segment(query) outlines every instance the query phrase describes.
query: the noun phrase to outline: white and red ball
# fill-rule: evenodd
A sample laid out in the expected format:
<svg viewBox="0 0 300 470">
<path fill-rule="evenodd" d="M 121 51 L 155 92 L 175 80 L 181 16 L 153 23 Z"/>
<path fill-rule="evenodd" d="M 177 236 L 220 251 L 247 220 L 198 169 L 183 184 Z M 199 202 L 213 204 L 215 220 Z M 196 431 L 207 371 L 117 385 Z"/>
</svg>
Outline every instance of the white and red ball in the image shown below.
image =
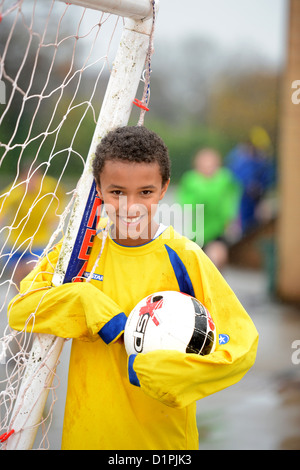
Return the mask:
<svg viewBox="0 0 300 470">
<path fill-rule="evenodd" d="M 187 353 L 194 353 L 200 355 L 206 355 L 214 351 L 216 343 L 216 330 L 215 325 L 211 316 L 205 307 L 194 297 L 175 291 L 161 291 L 148 296 L 139 302 L 131 312 L 126 323 L 124 335 L 125 347 L 128 355 L 140 353 L 146 353 L 155 350 L 175 350 Z"/>
</svg>

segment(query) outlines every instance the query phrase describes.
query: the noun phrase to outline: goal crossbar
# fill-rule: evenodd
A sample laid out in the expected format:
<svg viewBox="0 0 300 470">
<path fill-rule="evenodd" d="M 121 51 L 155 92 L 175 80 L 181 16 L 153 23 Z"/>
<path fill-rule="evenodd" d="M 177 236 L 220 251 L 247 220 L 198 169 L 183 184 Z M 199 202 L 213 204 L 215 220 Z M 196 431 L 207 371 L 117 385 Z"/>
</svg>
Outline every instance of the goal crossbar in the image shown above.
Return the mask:
<svg viewBox="0 0 300 470">
<path fill-rule="evenodd" d="M 96 10 L 99 10 L 108 13 L 115 14 L 119 16 L 130 18 L 137 20 L 141 20 L 149 18 L 152 16 L 152 6 L 150 0 L 138 0 L 138 2 L 135 0 L 73 0 L 67 3 L 77 5 Z M 64 0 L 59 0 L 64 2 Z"/>
</svg>

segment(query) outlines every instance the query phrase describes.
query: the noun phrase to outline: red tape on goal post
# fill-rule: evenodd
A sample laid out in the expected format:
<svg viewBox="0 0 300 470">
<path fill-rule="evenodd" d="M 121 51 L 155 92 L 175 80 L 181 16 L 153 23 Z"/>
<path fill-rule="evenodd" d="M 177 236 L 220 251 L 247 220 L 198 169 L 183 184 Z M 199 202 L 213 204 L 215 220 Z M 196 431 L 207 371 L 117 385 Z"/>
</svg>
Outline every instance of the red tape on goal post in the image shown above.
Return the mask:
<svg viewBox="0 0 300 470">
<path fill-rule="evenodd" d="M 15 432 L 13 428 L 11 431 L 4 433 L 1 435 L 0 436 L 0 442 L 2 443 L 4 442 Z"/>
<path fill-rule="evenodd" d="M 140 108 L 144 110 L 149 111 L 149 108 L 141 101 L 137 99 L 136 98 L 133 102 L 133 104 L 134 104 Z"/>
</svg>

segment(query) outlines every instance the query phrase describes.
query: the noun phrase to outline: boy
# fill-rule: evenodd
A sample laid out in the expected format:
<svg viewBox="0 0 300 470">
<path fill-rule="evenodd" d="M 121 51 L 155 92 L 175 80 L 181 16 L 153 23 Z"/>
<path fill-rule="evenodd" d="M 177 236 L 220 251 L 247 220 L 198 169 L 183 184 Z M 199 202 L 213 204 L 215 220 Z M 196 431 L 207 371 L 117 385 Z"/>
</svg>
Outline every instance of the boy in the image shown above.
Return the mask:
<svg viewBox="0 0 300 470">
<path fill-rule="evenodd" d="M 110 232 L 100 229 L 92 248 L 85 278 L 91 273 L 90 282 L 68 283 L 55 288 L 51 288 L 51 277 L 60 249 L 59 244 L 22 283 L 21 292 L 10 304 L 9 315 L 10 326 L 18 330 L 23 329 L 27 317 L 34 311 L 34 331 L 73 339 L 62 443 L 62 449 L 102 449 L 169 450 L 198 449 L 198 436 L 196 422 L 196 401 L 238 381 L 254 363 L 258 336 L 252 321 L 220 274 L 198 246 L 176 233 L 172 227 L 159 227 L 153 220 L 155 208 L 166 192 L 170 177 L 170 163 L 166 147 L 157 135 L 143 127 L 124 127 L 111 132 L 102 140 L 96 151 L 93 169 L 99 195 L 104 201 L 110 223 Z M 127 357 L 122 339 L 127 316 L 135 305 L 145 296 L 161 290 L 181 291 L 196 297 L 207 307 L 214 319 L 218 332 L 230 341 L 218 345 L 215 353 L 205 356 L 168 351 L 159 351 Z M 101 258 L 97 258 L 102 247 Z M 31 321 L 26 328 L 33 327 Z"/>
</svg>

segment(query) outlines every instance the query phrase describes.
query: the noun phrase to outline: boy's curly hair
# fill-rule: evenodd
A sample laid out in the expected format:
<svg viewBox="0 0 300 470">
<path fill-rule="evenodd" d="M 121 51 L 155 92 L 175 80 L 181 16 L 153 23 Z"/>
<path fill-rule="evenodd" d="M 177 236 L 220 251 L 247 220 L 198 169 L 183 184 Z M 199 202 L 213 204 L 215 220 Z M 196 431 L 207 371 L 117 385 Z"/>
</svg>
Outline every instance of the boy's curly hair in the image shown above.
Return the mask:
<svg viewBox="0 0 300 470">
<path fill-rule="evenodd" d="M 162 178 L 162 186 L 170 179 L 170 161 L 167 147 L 159 136 L 155 133 L 142 126 L 126 126 L 117 128 L 111 131 L 102 139 L 95 152 L 95 157 L 93 161 L 93 176 L 100 187 L 100 176 L 106 161 L 124 161 L 140 163 L 146 162 L 147 163 L 158 162 Z"/>
</svg>

